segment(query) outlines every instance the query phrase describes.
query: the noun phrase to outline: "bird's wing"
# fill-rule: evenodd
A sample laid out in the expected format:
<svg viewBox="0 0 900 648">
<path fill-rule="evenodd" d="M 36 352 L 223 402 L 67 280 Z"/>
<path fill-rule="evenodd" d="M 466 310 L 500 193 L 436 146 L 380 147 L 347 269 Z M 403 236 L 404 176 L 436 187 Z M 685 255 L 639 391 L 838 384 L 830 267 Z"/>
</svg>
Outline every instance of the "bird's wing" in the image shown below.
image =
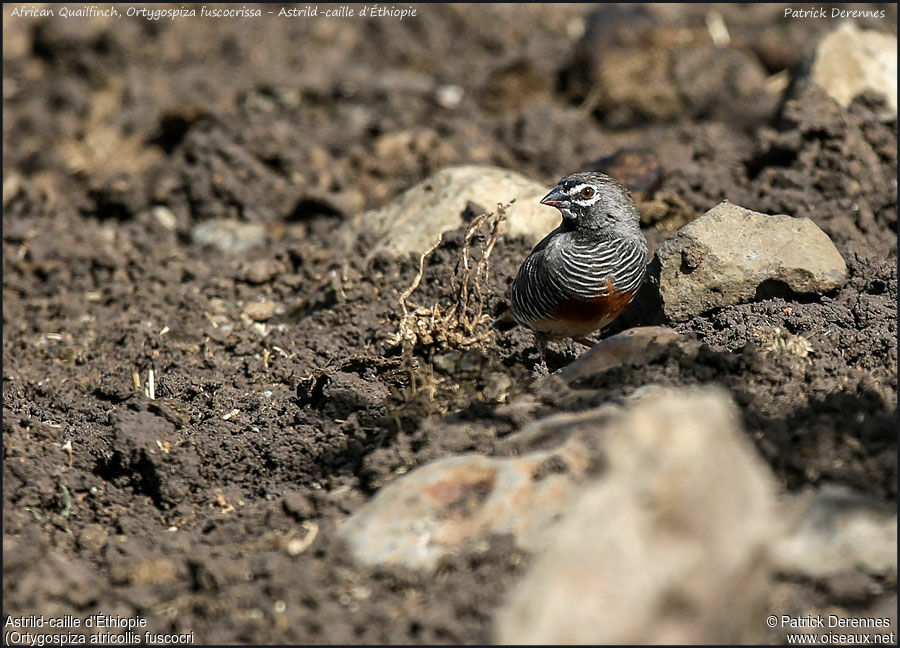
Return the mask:
<svg viewBox="0 0 900 648">
<path fill-rule="evenodd" d="M 528 325 L 535 321 L 547 318 L 565 296 L 555 277 L 554 267 L 556 263 L 553 242 L 559 230 L 555 230 L 537 245 L 534 250 L 525 260 L 519 270 L 510 290 L 511 312 L 516 321 Z"/>
</svg>

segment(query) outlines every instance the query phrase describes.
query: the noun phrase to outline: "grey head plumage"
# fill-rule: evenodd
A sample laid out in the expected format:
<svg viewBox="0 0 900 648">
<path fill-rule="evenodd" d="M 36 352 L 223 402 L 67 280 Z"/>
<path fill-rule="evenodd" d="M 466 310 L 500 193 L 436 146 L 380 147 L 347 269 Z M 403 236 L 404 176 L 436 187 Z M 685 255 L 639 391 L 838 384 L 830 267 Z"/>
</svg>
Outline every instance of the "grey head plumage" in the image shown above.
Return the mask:
<svg viewBox="0 0 900 648">
<path fill-rule="evenodd" d="M 600 235 L 604 232 L 628 233 L 639 232 L 639 214 L 629 191 L 620 183 L 613 178 L 600 172 L 587 171 L 569 174 L 561 179 L 550 193 L 541 200 L 542 204 L 556 207 L 561 213 L 563 218 L 562 229 Z"/>
</svg>

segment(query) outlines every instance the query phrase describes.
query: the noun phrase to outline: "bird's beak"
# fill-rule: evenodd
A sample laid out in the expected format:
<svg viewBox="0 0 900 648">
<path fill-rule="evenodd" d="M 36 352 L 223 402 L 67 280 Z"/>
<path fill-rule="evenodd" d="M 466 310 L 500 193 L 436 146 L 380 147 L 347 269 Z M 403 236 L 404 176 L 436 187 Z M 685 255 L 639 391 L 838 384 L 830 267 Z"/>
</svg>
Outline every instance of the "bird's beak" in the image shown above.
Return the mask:
<svg viewBox="0 0 900 648">
<path fill-rule="evenodd" d="M 557 186 L 547 195 L 539 203 L 557 208 L 567 197 L 566 194 Z"/>
</svg>

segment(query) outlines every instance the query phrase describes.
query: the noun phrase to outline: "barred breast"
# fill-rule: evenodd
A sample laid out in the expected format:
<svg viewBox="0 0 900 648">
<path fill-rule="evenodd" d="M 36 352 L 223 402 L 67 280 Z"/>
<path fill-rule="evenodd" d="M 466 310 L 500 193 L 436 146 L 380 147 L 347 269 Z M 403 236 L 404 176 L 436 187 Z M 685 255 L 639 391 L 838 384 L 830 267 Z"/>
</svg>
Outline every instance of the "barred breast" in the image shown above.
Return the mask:
<svg viewBox="0 0 900 648">
<path fill-rule="evenodd" d="M 581 241 L 557 229 L 540 243 L 522 265 L 511 287 L 511 313 L 516 320 L 548 338 L 584 337 L 605 326 L 618 317 L 635 296 L 644 278 L 647 260 L 647 247 L 641 235 L 615 240 Z"/>
</svg>

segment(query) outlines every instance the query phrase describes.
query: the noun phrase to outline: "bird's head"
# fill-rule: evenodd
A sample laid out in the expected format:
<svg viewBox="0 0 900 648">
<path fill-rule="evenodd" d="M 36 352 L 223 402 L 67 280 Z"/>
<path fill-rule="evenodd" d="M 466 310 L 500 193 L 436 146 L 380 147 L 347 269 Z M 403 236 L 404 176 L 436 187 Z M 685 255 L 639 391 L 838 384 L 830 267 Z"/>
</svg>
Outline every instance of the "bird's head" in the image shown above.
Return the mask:
<svg viewBox="0 0 900 648">
<path fill-rule="evenodd" d="M 639 227 L 639 215 L 629 191 L 616 180 L 602 173 L 596 172 L 581 172 L 568 175 L 561 179 L 551 192 L 539 202 L 557 208 L 563 216 L 563 226 L 568 229 L 597 230 L 616 229 L 620 227 Z"/>
</svg>

